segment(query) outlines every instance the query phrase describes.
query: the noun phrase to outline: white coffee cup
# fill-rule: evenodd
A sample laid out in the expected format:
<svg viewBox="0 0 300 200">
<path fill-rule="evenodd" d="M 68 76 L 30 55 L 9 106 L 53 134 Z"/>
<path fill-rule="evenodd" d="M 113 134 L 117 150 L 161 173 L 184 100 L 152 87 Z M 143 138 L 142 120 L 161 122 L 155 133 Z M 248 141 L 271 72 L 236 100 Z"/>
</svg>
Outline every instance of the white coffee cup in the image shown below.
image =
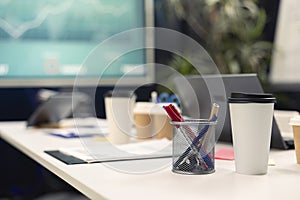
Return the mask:
<svg viewBox="0 0 300 200">
<path fill-rule="evenodd" d="M 136 96 L 130 91 L 109 91 L 105 96 L 105 105 L 106 117 L 108 125 L 109 134 L 108 135 L 108 140 L 113 144 L 122 144 L 129 143 L 131 139 L 132 135 L 133 117 L 133 110 L 136 99 Z"/>
<path fill-rule="evenodd" d="M 271 94 L 260 94 L 238 93 L 232 93 L 228 101 L 229 102 L 230 114 L 233 142 L 235 162 L 235 168 L 236 172 L 242 174 L 255 175 L 266 174 L 268 169 L 268 163 L 272 128 L 274 107 L 276 100 Z"/>
</svg>

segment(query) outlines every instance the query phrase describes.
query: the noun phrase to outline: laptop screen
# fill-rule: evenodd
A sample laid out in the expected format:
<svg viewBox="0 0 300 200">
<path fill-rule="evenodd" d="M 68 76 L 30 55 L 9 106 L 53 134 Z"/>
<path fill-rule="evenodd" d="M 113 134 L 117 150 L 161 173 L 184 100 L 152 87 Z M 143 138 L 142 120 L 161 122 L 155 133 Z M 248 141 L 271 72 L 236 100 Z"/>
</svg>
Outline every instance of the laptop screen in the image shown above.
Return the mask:
<svg viewBox="0 0 300 200">
<path fill-rule="evenodd" d="M 183 114 L 192 118 L 208 118 L 211 108 L 212 103 L 216 103 L 220 105 L 220 110 L 218 119 L 218 123 L 216 127 L 216 136 L 219 137 L 219 141 L 232 142 L 230 119 L 227 99 L 232 92 L 258 93 L 262 93 L 264 92 L 260 82 L 256 74 L 230 74 L 226 75 L 196 75 L 181 77 L 176 77 L 174 81 L 176 92 L 180 99 Z M 275 120 L 273 120 L 273 126 L 271 144 L 271 148 L 288 149 L 289 147 L 284 141 L 280 133 Z M 210 88 L 220 88 L 220 78 L 223 82 L 224 86 L 224 90 L 216 91 L 212 92 Z"/>
</svg>

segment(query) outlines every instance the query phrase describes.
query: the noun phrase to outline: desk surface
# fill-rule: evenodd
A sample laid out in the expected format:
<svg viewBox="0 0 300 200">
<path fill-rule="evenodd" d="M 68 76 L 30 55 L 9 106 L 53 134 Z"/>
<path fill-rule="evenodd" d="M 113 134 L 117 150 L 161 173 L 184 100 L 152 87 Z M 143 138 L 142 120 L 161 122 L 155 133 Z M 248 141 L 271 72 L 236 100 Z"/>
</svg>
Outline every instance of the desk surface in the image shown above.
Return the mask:
<svg viewBox="0 0 300 200">
<path fill-rule="evenodd" d="M 273 149 L 270 153 L 270 158 L 274 159 L 276 166 L 270 166 L 267 175 L 251 176 L 238 174 L 234 172 L 234 162 L 230 161 L 216 160 L 216 172 L 208 175 L 182 175 L 171 172 L 171 158 L 164 159 L 168 165 L 162 169 L 150 173 L 134 174 L 119 172 L 109 167 L 104 163 L 85 164 L 67 165 L 44 152 L 44 150 L 50 150 L 57 149 L 63 146 L 70 146 L 82 145 L 80 139 L 65 139 L 49 135 L 37 130 L 26 130 L 24 122 L 0 122 L 0 137 L 57 175 L 91 199 L 181 199 L 228 199 L 232 200 L 249 199 L 287 199 L 291 200 L 300 198 L 298 190 L 300 183 L 300 165 L 297 165 L 293 150 L 281 151 Z M 116 162 L 116 164 L 124 165 L 147 164 L 155 160 L 126 161 Z M 225 146 L 219 143 L 215 149 Z"/>
</svg>

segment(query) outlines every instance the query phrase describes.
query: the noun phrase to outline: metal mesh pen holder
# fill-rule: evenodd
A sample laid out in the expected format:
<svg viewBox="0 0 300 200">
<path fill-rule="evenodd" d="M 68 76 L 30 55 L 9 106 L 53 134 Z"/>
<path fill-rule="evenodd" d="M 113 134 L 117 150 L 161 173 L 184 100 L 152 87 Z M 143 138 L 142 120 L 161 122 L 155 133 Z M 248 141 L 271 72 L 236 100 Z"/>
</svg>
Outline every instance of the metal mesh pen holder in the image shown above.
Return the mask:
<svg viewBox="0 0 300 200">
<path fill-rule="evenodd" d="M 214 155 L 215 137 L 215 129 L 216 121 L 211 121 L 204 119 L 196 119 L 194 120 L 187 120 L 183 122 L 178 122 L 172 121 L 171 123 L 173 126 L 173 163 L 172 161 L 173 166 L 172 171 L 177 173 L 186 174 L 209 174 L 215 171 Z"/>
</svg>

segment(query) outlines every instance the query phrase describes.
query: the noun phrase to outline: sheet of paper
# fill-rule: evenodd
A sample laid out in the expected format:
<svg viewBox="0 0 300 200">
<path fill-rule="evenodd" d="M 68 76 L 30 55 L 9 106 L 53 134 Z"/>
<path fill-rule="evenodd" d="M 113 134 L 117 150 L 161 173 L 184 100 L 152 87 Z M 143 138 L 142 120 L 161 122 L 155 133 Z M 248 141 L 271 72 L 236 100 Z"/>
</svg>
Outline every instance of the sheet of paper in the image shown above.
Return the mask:
<svg viewBox="0 0 300 200">
<path fill-rule="evenodd" d="M 59 152 L 76 157 L 87 162 L 108 161 L 119 160 L 140 159 L 147 158 L 170 157 L 172 156 L 172 142 L 167 139 L 162 139 L 158 140 L 154 139 L 156 140 L 151 140 L 147 141 L 131 143 L 122 145 L 112 145 L 108 143 L 101 143 L 96 147 L 88 147 L 84 148 L 84 147 L 63 148 L 59 148 Z"/>
<path fill-rule="evenodd" d="M 107 121 L 103 119 L 94 118 L 89 118 L 79 119 L 73 118 L 69 119 L 65 119 L 60 122 L 60 127 L 62 128 L 44 128 L 43 131 L 52 135 L 61 137 L 65 138 L 86 137 L 96 136 L 96 135 L 100 136 L 104 136 L 108 134 L 108 128 Z"/>
</svg>

